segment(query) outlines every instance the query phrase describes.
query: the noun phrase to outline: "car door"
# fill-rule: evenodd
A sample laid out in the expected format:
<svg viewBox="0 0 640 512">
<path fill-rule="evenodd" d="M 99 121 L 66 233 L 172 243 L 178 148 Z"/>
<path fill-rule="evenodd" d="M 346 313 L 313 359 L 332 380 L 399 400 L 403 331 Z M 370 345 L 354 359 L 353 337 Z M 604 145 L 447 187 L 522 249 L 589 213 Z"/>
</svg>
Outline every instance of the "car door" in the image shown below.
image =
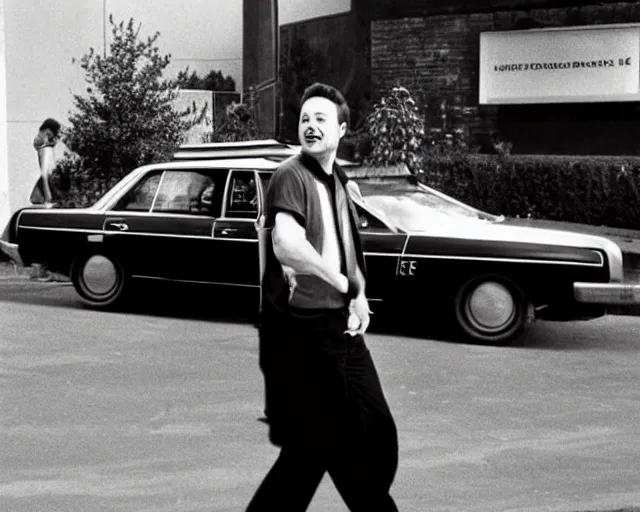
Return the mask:
<svg viewBox="0 0 640 512">
<path fill-rule="evenodd" d="M 405 233 L 397 232 L 393 230 L 371 212 L 356 203 L 356 210 L 359 216 L 358 222 L 363 251 L 367 268 L 367 295 L 370 301 L 393 301 L 397 299 L 396 295 L 399 283 L 399 269 L 400 259 L 407 237 Z"/>
<path fill-rule="evenodd" d="M 224 187 L 227 171 L 215 169 L 170 168 L 153 172 L 146 175 L 124 195 L 108 213 L 103 228 L 109 245 L 118 254 L 129 273 L 135 277 L 161 279 L 209 282 L 216 276 L 212 268 L 214 259 L 213 234 L 214 222 L 220 214 Z"/>
<path fill-rule="evenodd" d="M 216 219 L 213 233 L 217 257 L 216 281 L 223 284 L 241 287 L 259 288 L 259 256 L 256 230 L 255 225 L 260 209 L 260 201 L 257 184 L 259 177 L 256 170 L 232 169 L 229 174 L 225 194 L 221 217 Z"/>
</svg>

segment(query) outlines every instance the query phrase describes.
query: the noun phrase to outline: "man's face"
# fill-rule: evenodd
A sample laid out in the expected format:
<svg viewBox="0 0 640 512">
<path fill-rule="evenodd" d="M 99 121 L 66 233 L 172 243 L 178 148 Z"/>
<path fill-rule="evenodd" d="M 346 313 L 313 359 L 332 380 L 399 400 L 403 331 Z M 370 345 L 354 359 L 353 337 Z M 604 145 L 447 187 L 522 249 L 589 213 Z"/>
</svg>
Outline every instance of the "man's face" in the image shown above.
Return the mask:
<svg viewBox="0 0 640 512">
<path fill-rule="evenodd" d="M 311 97 L 302 105 L 299 120 L 298 135 L 303 151 L 313 156 L 323 156 L 336 150 L 339 144 L 341 138 L 346 132 L 346 123 L 339 123 L 338 118 L 338 110 L 336 105 L 328 99 L 323 97 Z"/>
</svg>

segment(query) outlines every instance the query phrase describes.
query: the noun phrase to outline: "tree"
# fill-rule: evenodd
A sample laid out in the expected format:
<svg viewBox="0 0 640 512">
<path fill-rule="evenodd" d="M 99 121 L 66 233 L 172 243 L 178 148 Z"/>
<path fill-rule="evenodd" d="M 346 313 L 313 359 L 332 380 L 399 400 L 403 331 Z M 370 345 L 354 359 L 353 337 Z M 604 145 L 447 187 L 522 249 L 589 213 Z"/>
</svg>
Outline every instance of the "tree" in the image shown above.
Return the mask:
<svg viewBox="0 0 640 512">
<path fill-rule="evenodd" d="M 113 37 L 107 54 L 101 55 L 92 48 L 80 60 L 80 66 L 85 72 L 87 96 L 74 95 L 75 112 L 69 118 L 70 127 L 64 131 L 64 142 L 75 155 L 59 166 L 59 172 L 68 176 L 62 176 L 80 186 L 83 181 L 90 183 L 95 191 L 91 196 L 99 195 L 111 184 L 138 166 L 168 159 L 183 140 L 187 130 L 201 119 L 191 108 L 179 113 L 173 109 L 172 102 L 178 95 L 177 83 L 162 78 L 163 72 L 170 62 L 170 55 L 161 55 L 156 44 L 159 32 L 143 40 L 139 38 L 140 25 L 135 26 L 133 19 L 115 25 L 112 15 L 109 20 Z M 104 185 L 97 188 L 96 179 Z M 75 200 L 75 206 L 84 202 Z M 97 198 L 87 197 L 89 202 Z"/>
<path fill-rule="evenodd" d="M 404 163 L 413 174 L 422 174 L 420 151 L 425 138 L 425 121 L 408 90 L 403 87 L 393 87 L 387 96 L 383 97 L 374 107 L 373 111 L 368 117 L 366 123 L 367 130 L 370 137 L 371 151 L 365 158 L 365 164 L 372 165 L 390 166 Z"/>
<path fill-rule="evenodd" d="M 212 70 L 202 78 L 198 75 L 196 71 L 189 72 L 189 67 L 187 67 L 178 73 L 176 81 L 179 87 L 185 89 L 192 89 L 218 91 L 235 91 L 236 87 L 235 80 L 229 75 L 225 77 L 220 70 L 216 71 Z"/>
</svg>

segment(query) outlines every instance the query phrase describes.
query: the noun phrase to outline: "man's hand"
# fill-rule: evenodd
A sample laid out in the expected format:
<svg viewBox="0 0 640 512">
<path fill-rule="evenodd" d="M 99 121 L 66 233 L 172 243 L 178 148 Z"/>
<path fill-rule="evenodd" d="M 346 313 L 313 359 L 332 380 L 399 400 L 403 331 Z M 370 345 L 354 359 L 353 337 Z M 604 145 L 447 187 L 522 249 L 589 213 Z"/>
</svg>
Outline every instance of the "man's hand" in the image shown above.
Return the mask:
<svg viewBox="0 0 640 512">
<path fill-rule="evenodd" d="M 351 301 L 350 308 L 350 314 L 348 322 L 348 330 L 345 332 L 352 336 L 359 335 L 357 334 L 363 335 L 369 326 L 371 310 L 369 308 L 368 302 L 365 295 L 361 292 L 356 298 Z"/>
<path fill-rule="evenodd" d="M 289 266 L 283 265 L 282 267 L 284 275 L 289 287 L 289 302 L 291 302 L 294 293 L 297 286 L 296 272 Z"/>
</svg>

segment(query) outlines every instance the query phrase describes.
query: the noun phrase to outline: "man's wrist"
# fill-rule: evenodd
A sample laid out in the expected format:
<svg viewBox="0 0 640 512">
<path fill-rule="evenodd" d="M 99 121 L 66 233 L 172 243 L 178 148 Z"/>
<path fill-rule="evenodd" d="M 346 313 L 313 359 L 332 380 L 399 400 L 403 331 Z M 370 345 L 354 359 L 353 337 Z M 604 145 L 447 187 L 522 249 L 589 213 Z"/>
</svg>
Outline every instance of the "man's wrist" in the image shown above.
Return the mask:
<svg viewBox="0 0 640 512">
<path fill-rule="evenodd" d="M 347 277 L 348 285 L 346 294 L 348 299 L 350 300 L 355 298 L 361 293 L 361 289 L 359 281 L 354 277 Z"/>
</svg>

